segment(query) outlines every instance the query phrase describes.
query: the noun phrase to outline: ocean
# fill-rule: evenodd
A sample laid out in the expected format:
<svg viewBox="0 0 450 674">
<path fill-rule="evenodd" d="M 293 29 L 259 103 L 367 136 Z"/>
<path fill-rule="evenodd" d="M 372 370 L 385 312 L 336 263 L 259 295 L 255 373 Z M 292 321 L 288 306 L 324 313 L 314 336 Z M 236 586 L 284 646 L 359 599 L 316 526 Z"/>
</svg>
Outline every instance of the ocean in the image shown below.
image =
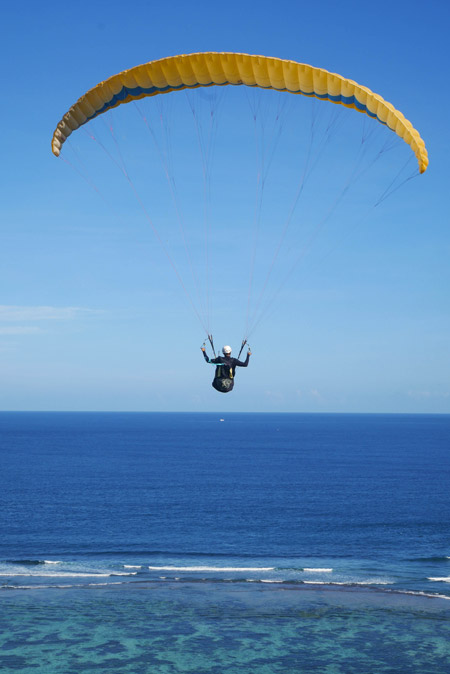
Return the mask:
<svg viewBox="0 0 450 674">
<path fill-rule="evenodd" d="M 5 672 L 44 673 L 126 672 L 160 674 L 196 673 L 365 673 L 444 674 L 450 671 L 450 415 L 237 414 L 143 413 L 17 413 L 0 413 L 0 669 Z"/>
</svg>

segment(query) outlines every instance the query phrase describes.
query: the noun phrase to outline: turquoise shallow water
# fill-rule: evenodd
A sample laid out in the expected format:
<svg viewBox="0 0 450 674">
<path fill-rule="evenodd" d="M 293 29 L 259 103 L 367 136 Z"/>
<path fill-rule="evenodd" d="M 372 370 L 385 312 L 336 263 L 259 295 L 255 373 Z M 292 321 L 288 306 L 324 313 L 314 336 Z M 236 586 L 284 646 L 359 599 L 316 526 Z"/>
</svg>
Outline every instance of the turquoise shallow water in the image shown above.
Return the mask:
<svg viewBox="0 0 450 674">
<path fill-rule="evenodd" d="M 148 583 L 91 588 L 12 590 L 1 594 L 0 666 L 4 671 L 43 674 L 121 672 L 157 674 L 220 674 L 224 673 L 249 674 L 293 673 L 362 674 L 368 672 L 440 674 L 450 671 L 450 608 L 448 600 L 365 590 L 302 588 L 294 586 L 192 583 Z"/>
</svg>

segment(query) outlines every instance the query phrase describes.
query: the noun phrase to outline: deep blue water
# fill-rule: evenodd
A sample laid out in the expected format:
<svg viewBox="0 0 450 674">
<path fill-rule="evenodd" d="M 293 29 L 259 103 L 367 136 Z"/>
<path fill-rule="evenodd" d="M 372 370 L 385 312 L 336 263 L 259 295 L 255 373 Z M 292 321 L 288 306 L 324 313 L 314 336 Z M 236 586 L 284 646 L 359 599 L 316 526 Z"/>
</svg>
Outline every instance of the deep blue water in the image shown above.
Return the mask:
<svg viewBox="0 0 450 674">
<path fill-rule="evenodd" d="M 222 421 L 219 414 L 1 413 L 0 418 L 0 605 L 7 609 L 6 664 L 10 671 L 95 671 L 170 672 L 231 671 L 318 671 L 330 663 L 326 658 L 342 620 L 350 631 L 331 671 L 363 672 L 370 662 L 381 671 L 442 672 L 450 661 L 450 651 L 443 646 L 449 635 L 450 581 L 450 415 L 307 415 L 227 414 Z M 68 634 L 79 633 L 78 652 L 85 643 L 97 656 L 71 662 L 62 632 L 53 640 L 53 661 L 35 644 L 49 644 L 49 634 L 34 634 L 29 615 L 41 616 L 40 626 L 50 624 Z M 128 629 L 142 616 L 143 604 L 152 617 L 152 640 L 160 625 L 168 644 L 154 657 L 137 637 L 130 653 Z M 303 634 L 316 634 L 314 644 L 286 652 L 286 642 L 298 643 L 299 612 L 303 611 Z M 91 627 L 94 613 L 111 629 L 93 638 Z M 375 646 L 361 662 L 361 646 L 371 628 Z M 259 651 L 252 639 L 262 630 L 267 632 L 267 648 Z M 229 663 L 230 631 L 241 634 Z M 383 660 L 375 643 L 393 641 Z M 397 661 L 399 644 L 404 643 L 408 655 Z M 428 660 L 418 656 L 429 637 Z M 27 647 L 24 631 L 29 631 L 34 650 Z M 188 630 L 175 651 L 170 648 Z"/>
</svg>

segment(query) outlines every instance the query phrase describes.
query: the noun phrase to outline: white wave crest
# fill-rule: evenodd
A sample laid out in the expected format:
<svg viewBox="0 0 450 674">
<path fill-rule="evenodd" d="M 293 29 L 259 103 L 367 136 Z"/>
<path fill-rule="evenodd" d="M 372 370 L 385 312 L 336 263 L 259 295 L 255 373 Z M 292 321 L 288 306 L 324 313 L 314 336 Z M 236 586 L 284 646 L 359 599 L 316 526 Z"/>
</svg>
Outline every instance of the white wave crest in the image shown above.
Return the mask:
<svg viewBox="0 0 450 674">
<path fill-rule="evenodd" d="M 117 585 L 121 585 L 124 583 L 121 581 L 110 581 L 108 582 L 88 583 L 84 585 L 76 584 L 44 584 L 22 585 L 9 585 L 5 584 L 0 587 L 5 590 L 20 590 L 55 589 L 65 589 L 85 587 L 95 587 Z"/>
<path fill-rule="evenodd" d="M 427 580 L 435 582 L 445 582 L 450 583 L 450 576 L 448 577 L 431 577 L 427 578 Z"/>
<path fill-rule="evenodd" d="M 63 562 L 59 561 L 49 560 L 44 560 L 44 564 L 60 564 Z"/>
<path fill-rule="evenodd" d="M 124 564 L 123 567 L 129 569 L 141 569 L 142 567 L 142 565 L 130 565 Z"/>
<path fill-rule="evenodd" d="M 320 585 L 347 585 L 351 583 L 341 582 L 335 582 L 333 583 L 325 581 L 310 581 L 306 580 L 301 582 L 303 582 L 303 584 Z"/>
<path fill-rule="evenodd" d="M 85 577 L 90 578 L 95 578 L 117 576 L 131 576 L 136 575 L 137 572 L 131 573 L 98 573 L 90 572 L 92 573 L 72 572 L 59 572 L 45 573 L 41 572 L 37 573 L 25 573 L 9 572 L 0 574 L 5 577 L 16 577 L 57 578 L 61 577 L 66 578 Z"/>
<path fill-rule="evenodd" d="M 108 577 L 112 574 L 106 573 L 98 573 L 100 574 L 92 573 L 79 573 L 62 572 L 58 573 L 38 573 L 34 574 L 26 573 L 20 573 L 2 574 L 17 577 L 40 577 L 51 578 L 64 577 L 68 578 L 79 577 L 90 577 L 94 578 L 101 577 Z"/>
<path fill-rule="evenodd" d="M 422 596 L 430 598 L 438 598 L 448 600 L 450 600 L 450 596 L 437 593 L 429 593 L 421 591 L 419 591 L 399 590 L 395 592 L 398 594 L 403 594 L 415 596 Z"/>
<path fill-rule="evenodd" d="M 137 572 L 113 572 L 108 575 L 112 576 L 132 576 L 137 575 Z"/>
<path fill-rule="evenodd" d="M 192 572 L 262 572 L 273 571 L 275 567 L 225 567 L 203 566 L 148 566 L 148 570 L 157 571 Z"/>
<path fill-rule="evenodd" d="M 331 568 L 304 568 L 303 571 L 306 572 L 326 573 L 330 573 L 334 570 Z"/>
<path fill-rule="evenodd" d="M 315 581 L 310 580 L 306 581 L 301 581 L 305 584 L 319 585 L 323 585 L 354 586 L 363 586 L 384 585 L 388 585 L 393 584 L 389 581 L 379 580 L 355 581 Z"/>
</svg>

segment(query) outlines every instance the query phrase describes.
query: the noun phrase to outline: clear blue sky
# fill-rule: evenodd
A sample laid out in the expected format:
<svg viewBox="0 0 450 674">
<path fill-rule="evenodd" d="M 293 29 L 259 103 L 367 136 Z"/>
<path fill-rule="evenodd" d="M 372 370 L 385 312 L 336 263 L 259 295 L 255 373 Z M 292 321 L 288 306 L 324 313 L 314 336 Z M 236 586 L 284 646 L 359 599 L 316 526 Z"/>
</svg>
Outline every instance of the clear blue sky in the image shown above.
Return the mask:
<svg viewBox="0 0 450 674">
<path fill-rule="evenodd" d="M 1 114 L 2 183 L 0 267 L 0 410 L 248 411 L 325 412 L 450 412 L 450 275 L 448 81 L 449 50 L 448 45 L 449 5 L 441 1 L 318 2 L 135 2 L 36 3 L 28 1 L 2 9 L 2 61 L 5 67 Z M 361 228 L 344 230 L 341 245 L 320 263 L 320 255 L 305 276 L 295 273 L 285 286 L 273 312 L 251 338 L 253 353 L 250 369 L 239 372 L 235 392 L 222 397 L 210 387 L 213 370 L 203 362 L 199 348 L 205 336 L 144 220 L 139 221 L 135 203 L 115 211 L 116 216 L 76 173 L 50 153 L 50 139 L 59 118 L 84 91 L 125 68 L 166 56 L 197 51 L 234 51 L 275 56 L 308 63 L 339 73 L 371 88 L 404 112 L 425 139 L 430 157 L 429 171 L 407 183 L 384 202 Z M 239 346 L 247 291 L 234 292 L 234 271 L 241 265 L 239 257 L 235 265 L 216 276 L 214 301 L 219 308 L 212 325 L 218 345 Z M 217 215 L 215 247 L 220 248 L 224 224 Z M 161 230 L 171 211 L 158 204 Z M 233 213 L 232 239 L 240 241 L 239 226 Z M 275 245 L 269 238 L 261 249 Z M 111 181 L 111 198 L 117 192 Z M 97 163 L 89 165 L 95 176 Z"/>
</svg>

